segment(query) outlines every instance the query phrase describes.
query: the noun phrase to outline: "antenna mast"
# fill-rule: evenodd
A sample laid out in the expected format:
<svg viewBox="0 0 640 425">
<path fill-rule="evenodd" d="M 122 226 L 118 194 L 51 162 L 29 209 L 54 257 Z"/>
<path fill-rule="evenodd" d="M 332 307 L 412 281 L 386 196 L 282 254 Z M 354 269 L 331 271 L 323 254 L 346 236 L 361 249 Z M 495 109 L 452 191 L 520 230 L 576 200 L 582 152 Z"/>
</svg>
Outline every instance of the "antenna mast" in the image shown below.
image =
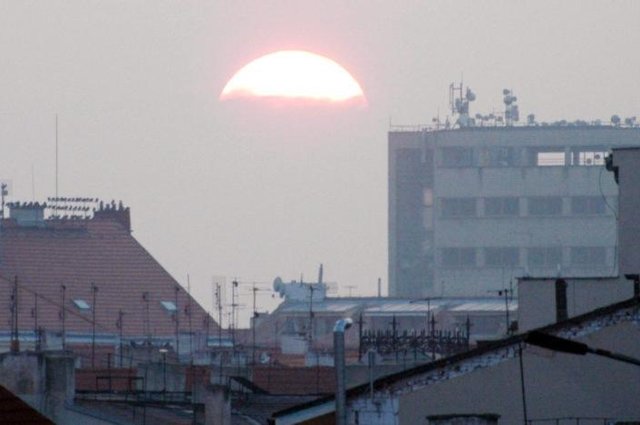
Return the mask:
<svg viewBox="0 0 640 425">
<path fill-rule="evenodd" d="M 58 115 L 56 112 L 55 119 L 55 195 L 56 199 L 59 199 L 59 170 L 58 147 Z M 57 207 L 57 204 L 54 210 L 55 217 L 58 215 Z"/>
<path fill-rule="evenodd" d="M 12 353 L 16 353 L 20 351 L 19 345 L 18 314 L 18 279 L 17 274 L 14 278 L 14 282 L 12 294 L 11 299 L 11 311 L 12 315 L 11 326 L 11 342 L 10 347 Z"/>
<path fill-rule="evenodd" d="M 66 286 L 63 284 L 61 284 L 62 300 L 61 310 L 62 330 L 62 350 L 65 351 L 66 347 L 66 310 L 65 306 L 66 298 Z"/>
</svg>

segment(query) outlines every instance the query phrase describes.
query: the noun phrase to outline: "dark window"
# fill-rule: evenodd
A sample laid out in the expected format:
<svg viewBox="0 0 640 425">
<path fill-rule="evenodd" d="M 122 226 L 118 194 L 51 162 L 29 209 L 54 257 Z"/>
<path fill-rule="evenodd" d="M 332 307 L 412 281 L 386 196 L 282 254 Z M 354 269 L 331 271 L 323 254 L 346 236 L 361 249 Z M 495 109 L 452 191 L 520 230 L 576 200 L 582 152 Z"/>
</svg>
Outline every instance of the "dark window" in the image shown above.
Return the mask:
<svg viewBox="0 0 640 425">
<path fill-rule="evenodd" d="M 562 197 L 534 197 L 528 199 L 528 214 L 536 216 L 547 215 L 562 215 Z"/>
<path fill-rule="evenodd" d="M 489 161 L 489 166 L 494 167 L 507 167 L 516 165 L 514 148 L 509 147 L 494 147 L 488 149 Z"/>
<path fill-rule="evenodd" d="M 476 253 L 475 248 L 443 248 L 441 251 L 441 265 L 449 267 L 472 266 L 476 266 Z"/>
<path fill-rule="evenodd" d="M 442 161 L 442 167 L 471 167 L 473 164 L 473 149 L 464 147 L 447 147 L 441 149 Z"/>
<path fill-rule="evenodd" d="M 485 248 L 485 266 L 515 266 L 519 264 L 519 249 L 515 247 L 496 247 L 492 248 Z"/>
<path fill-rule="evenodd" d="M 519 201 L 517 197 L 496 197 L 494 198 L 485 198 L 485 216 L 519 216 Z"/>
<path fill-rule="evenodd" d="M 476 216 L 476 198 L 443 198 L 441 201 L 441 216 L 445 218 L 468 217 Z"/>
<path fill-rule="evenodd" d="M 592 266 L 601 266 L 606 264 L 606 249 L 603 247 L 572 247 L 571 250 L 571 262 L 573 265 Z"/>
<path fill-rule="evenodd" d="M 561 247 L 535 247 L 528 249 L 528 265 L 534 267 L 554 267 L 562 263 L 562 251 Z"/>
<path fill-rule="evenodd" d="M 603 197 L 599 196 L 582 196 L 580 197 L 575 197 L 571 198 L 571 213 L 578 215 L 600 215 L 605 214 L 606 210 L 605 201 Z"/>
</svg>

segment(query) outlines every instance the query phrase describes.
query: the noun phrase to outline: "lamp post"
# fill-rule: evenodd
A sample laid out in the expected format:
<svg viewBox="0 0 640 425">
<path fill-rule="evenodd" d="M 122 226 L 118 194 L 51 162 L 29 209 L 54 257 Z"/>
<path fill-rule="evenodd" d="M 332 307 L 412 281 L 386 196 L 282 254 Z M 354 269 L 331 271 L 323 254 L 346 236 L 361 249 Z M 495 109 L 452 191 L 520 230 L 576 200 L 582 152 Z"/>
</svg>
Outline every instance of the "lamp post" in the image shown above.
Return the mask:
<svg viewBox="0 0 640 425">
<path fill-rule="evenodd" d="M 346 405 L 345 352 L 345 342 L 344 335 L 346 330 L 351 327 L 353 321 L 349 318 L 345 318 L 337 321 L 334 327 L 334 351 L 336 378 L 336 393 L 335 397 L 336 401 L 336 425 L 346 425 L 347 423 Z"/>
<path fill-rule="evenodd" d="M 162 354 L 163 368 L 163 391 L 162 389 L 163 394 L 163 398 L 166 397 L 166 384 L 167 386 L 166 379 L 166 355 L 168 351 L 166 348 L 162 348 L 158 351 Z"/>
</svg>

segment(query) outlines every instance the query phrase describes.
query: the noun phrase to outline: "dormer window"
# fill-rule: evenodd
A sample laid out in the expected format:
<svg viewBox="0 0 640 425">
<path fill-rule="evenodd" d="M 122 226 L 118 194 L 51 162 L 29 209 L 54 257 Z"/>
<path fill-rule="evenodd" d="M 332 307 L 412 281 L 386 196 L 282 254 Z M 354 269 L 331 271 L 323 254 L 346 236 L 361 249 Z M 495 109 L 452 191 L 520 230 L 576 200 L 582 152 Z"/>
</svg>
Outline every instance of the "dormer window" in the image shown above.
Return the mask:
<svg viewBox="0 0 640 425">
<path fill-rule="evenodd" d="M 161 301 L 160 303 L 167 312 L 171 313 L 175 313 L 177 310 L 177 308 L 175 303 L 171 301 Z"/>
<path fill-rule="evenodd" d="M 78 309 L 82 311 L 86 311 L 91 309 L 91 307 L 85 300 L 81 299 L 74 299 L 73 302 Z"/>
</svg>

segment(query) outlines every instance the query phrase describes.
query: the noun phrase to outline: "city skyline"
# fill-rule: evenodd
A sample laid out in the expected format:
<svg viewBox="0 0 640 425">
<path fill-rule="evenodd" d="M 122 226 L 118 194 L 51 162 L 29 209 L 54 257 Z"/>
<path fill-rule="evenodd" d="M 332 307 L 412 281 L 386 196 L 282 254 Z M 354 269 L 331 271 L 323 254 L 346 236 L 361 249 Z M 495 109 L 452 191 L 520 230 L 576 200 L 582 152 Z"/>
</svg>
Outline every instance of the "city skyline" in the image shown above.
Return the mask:
<svg viewBox="0 0 640 425">
<path fill-rule="evenodd" d="M 43 4 L 6 3 L 2 6 L 0 48 L 7 62 L 0 72 L 0 135 L 5 149 L 0 161 L 0 179 L 12 182 L 11 200 L 43 200 L 54 194 L 55 119 L 57 114 L 59 147 L 59 195 L 122 200 L 131 207 L 133 233 L 185 288 L 189 273 L 193 295 L 209 310 L 213 276 L 268 283 L 274 278 L 315 280 L 318 264 L 324 263 L 326 280 L 340 282 L 343 296 L 347 286 L 356 285 L 358 294 L 376 294 L 378 276 L 387 284 L 387 132 L 390 124 L 429 124 L 434 116 L 447 117 L 448 84 L 463 79 L 479 95 L 471 113 L 490 113 L 502 109 L 502 88 L 511 88 L 519 98 L 523 117 L 532 112 L 541 120 L 608 119 L 613 113 L 625 117 L 637 114 L 640 62 L 632 53 L 640 38 L 634 18 L 640 10 L 635 2 L 525 2 L 516 6 L 506 2 L 476 2 L 383 4 L 283 2 L 268 5 L 258 2 L 235 4 L 144 2 L 129 4 L 50 2 Z M 269 52 L 295 48 L 326 55 L 345 67 L 362 85 L 368 108 L 272 107 L 250 102 L 220 103 L 218 96 L 233 73 L 251 60 Z"/>
</svg>

